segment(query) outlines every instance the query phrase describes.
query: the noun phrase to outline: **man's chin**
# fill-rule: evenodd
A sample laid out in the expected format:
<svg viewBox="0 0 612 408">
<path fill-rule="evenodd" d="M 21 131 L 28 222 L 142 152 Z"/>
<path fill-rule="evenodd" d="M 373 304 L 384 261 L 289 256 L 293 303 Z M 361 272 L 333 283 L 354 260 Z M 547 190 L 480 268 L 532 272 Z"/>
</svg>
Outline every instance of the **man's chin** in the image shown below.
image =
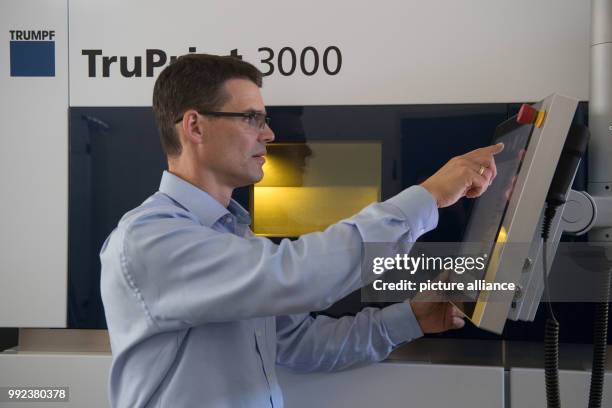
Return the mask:
<svg viewBox="0 0 612 408">
<path fill-rule="evenodd" d="M 238 183 L 237 188 L 244 187 L 255 184 L 262 180 L 264 175 L 262 170 L 262 172 L 258 174 L 253 174 L 249 176 L 249 177 L 242 180 Z"/>
<path fill-rule="evenodd" d="M 264 175 L 262 170 L 262 172 L 261 173 L 255 176 L 251 184 L 253 184 L 257 183 L 262 180 Z"/>
</svg>

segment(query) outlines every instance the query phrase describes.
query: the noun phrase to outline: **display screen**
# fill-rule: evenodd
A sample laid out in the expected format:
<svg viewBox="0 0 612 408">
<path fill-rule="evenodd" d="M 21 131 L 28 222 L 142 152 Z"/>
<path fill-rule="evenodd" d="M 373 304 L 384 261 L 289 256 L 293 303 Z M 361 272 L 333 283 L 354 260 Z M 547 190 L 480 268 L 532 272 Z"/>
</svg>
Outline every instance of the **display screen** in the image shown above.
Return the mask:
<svg viewBox="0 0 612 408">
<path fill-rule="evenodd" d="M 505 144 L 504 150 L 495 156 L 495 162 L 497 170 L 497 176 L 484 194 L 475 201 L 463 241 L 468 242 L 480 242 L 492 248 L 492 244 L 504 239 L 504 232 L 501 224 L 507 208 L 531 135 L 533 125 L 519 125 L 513 117 L 497 128 L 493 144 L 501 142 Z"/>
<path fill-rule="evenodd" d="M 453 274 L 453 280 L 466 283 L 484 279 L 491 263 L 498 255 L 499 245 L 506 242 L 507 232 L 503 224 L 503 220 L 513 193 L 517 178 L 527 150 L 533 129 L 533 125 L 521 125 L 516 122 L 516 117 L 512 117 L 498 126 L 492 144 L 504 142 L 504 150 L 495 156 L 495 162 L 497 170 L 497 176 L 484 194 L 476 199 L 464 234 L 462 252 L 466 254 L 487 254 L 487 266 L 481 270 L 475 269 L 462 275 Z M 475 306 L 475 302 L 463 302 L 463 312 L 470 316 Z M 466 298 L 474 300 L 478 299 L 479 291 L 472 291 L 463 293 Z"/>
</svg>

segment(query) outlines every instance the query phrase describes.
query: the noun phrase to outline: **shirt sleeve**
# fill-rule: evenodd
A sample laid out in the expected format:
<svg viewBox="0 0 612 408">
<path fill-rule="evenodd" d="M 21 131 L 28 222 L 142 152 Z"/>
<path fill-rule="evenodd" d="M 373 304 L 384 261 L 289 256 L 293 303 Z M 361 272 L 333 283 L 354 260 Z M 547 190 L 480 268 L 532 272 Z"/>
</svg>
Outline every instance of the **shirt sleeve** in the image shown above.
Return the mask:
<svg viewBox="0 0 612 408">
<path fill-rule="evenodd" d="M 164 330 L 173 330 L 211 322 L 233 321 L 255 317 L 285 315 L 325 309 L 339 299 L 362 286 L 360 269 L 361 253 L 364 242 L 413 242 L 423 233 L 435 227 L 438 217 L 435 200 L 423 187 L 413 186 L 385 202 L 372 204 L 353 217 L 330 226 L 323 232 L 307 234 L 294 241 L 284 240 L 278 245 L 263 237 L 241 237 L 202 226 L 188 213 L 175 210 L 145 212 L 133 217 L 101 251 L 102 266 L 113 263 L 112 257 L 119 251 L 122 278 L 150 321 Z"/>
<path fill-rule="evenodd" d="M 423 334 L 409 304 L 405 303 L 398 303 L 382 309 L 366 308 L 354 316 L 336 319 L 319 314 L 315 319 L 308 314 L 276 317 L 277 337 L 277 364 L 302 372 L 319 371 L 335 371 L 380 361 L 386 358 L 394 348 L 403 343 L 421 337 Z"/>
</svg>

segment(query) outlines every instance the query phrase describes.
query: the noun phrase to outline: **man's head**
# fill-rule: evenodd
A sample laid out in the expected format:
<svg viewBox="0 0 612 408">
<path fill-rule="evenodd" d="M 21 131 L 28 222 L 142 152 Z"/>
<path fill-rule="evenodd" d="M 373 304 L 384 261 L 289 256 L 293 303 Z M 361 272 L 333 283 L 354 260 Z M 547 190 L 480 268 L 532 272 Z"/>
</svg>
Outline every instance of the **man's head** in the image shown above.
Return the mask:
<svg viewBox="0 0 612 408">
<path fill-rule="evenodd" d="M 265 144 L 275 138 L 265 121 L 265 108 L 259 89 L 262 83 L 262 73 L 250 64 L 232 57 L 225 57 L 202 54 L 189 54 L 179 58 L 162 71 L 155 84 L 153 96 L 153 108 L 160 133 L 162 145 L 170 163 L 178 163 L 207 172 L 220 184 L 235 187 L 251 184 L 261 179 Z"/>
</svg>

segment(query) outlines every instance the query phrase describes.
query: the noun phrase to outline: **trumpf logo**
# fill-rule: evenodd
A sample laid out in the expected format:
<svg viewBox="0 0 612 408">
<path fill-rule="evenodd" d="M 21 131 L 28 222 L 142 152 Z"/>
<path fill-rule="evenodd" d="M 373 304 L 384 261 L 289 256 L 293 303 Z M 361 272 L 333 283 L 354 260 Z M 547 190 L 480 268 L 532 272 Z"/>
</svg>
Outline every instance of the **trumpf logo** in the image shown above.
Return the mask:
<svg viewBox="0 0 612 408">
<path fill-rule="evenodd" d="M 10 77 L 55 77 L 55 30 L 10 30 Z"/>
</svg>

